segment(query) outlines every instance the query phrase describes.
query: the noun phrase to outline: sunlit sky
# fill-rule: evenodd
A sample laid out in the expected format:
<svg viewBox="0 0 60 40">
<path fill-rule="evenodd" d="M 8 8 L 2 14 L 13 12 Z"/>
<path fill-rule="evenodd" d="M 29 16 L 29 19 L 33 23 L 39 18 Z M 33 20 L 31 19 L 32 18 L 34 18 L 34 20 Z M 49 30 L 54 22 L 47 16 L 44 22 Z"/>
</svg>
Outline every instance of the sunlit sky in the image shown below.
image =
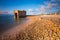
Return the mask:
<svg viewBox="0 0 60 40">
<path fill-rule="evenodd" d="M 60 10 L 60 0 L 0 0 L 0 14 L 13 14 L 14 10 L 26 10 L 27 11 L 27 15 L 42 14 L 43 13 L 52 13 L 56 12 Z"/>
</svg>

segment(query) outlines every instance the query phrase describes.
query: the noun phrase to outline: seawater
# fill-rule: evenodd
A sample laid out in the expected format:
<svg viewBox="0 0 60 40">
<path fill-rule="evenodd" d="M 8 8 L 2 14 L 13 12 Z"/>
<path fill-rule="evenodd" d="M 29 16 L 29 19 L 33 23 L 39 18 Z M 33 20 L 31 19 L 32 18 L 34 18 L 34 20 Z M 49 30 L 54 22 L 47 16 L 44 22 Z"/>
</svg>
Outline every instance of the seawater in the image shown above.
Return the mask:
<svg viewBox="0 0 60 40">
<path fill-rule="evenodd" d="M 14 19 L 14 15 L 6 14 L 0 14 L 0 33 L 5 31 L 11 28 L 24 23 L 29 19 L 26 18 L 21 18 L 17 20 L 18 19 Z"/>
</svg>

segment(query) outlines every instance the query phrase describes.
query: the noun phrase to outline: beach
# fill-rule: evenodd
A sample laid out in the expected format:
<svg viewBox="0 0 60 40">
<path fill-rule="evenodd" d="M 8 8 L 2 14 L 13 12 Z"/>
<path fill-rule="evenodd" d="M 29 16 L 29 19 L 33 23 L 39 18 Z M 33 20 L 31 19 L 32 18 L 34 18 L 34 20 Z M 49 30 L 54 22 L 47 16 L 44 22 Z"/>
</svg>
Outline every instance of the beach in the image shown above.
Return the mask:
<svg viewBox="0 0 60 40">
<path fill-rule="evenodd" d="M 60 40 L 60 15 L 39 15 L 35 16 L 28 16 L 25 18 L 30 19 L 28 21 L 20 25 L 17 25 L 17 26 L 10 29 L 1 34 L 0 39 L 3 40 Z"/>
</svg>

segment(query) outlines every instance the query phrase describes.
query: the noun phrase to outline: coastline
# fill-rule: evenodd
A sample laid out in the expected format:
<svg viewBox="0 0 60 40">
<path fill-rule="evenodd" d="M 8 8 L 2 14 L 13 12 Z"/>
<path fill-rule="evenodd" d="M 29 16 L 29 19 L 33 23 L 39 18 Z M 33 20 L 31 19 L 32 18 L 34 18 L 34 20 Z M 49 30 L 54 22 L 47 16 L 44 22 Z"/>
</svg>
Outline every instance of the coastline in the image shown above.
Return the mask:
<svg viewBox="0 0 60 40">
<path fill-rule="evenodd" d="M 60 21 L 59 20 L 60 20 L 60 17 L 59 17 L 60 15 L 40 15 L 40 16 L 29 16 L 29 17 L 25 17 L 28 18 L 29 20 L 25 23 L 21 25 L 19 25 L 17 27 L 13 28 L 5 32 L 5 33 L 3 33 L 2 38 L 8 40 L 9 38 L 13 40 L 20 39 L 20 40 L 23 40 L 25 39 L 28 38 L 28 40 L 29 40 L 29 38 L 30 38 L 30 40 L 33 38 L 33 40 L 35 40 L 36 39 L 37 40 L 37 39 L 40 40 L 41 38 L 43 40 L 45 39 L 48 40 L 52 38 L 52 40 L 54 40 L 54 39 L 59 39 L 60 38 L 60 30 L 59 31 L 60 23 L 59 23 Z M 31 36 L 32 38 L 29 37 Z M 21 28 L 20 26 L 22 26 Z M 6 38 L 4 38 L 6 36 Z M 37 36 L 39 37 L 37 38 Z M 55 37 L 53 38 L 53 36 Z M 22 39 L 23 37 L 24 39 Z M 29 34 L 30 34 L 30 35 Z M 22 35 L 22 36 L 21 36 Z M 29 36 L 28 36 L 29 35 Z M 55 35 L 55 36 L 54 35 Z M 58 37 L 57 36 L 58 36 Z"/>
</svg>

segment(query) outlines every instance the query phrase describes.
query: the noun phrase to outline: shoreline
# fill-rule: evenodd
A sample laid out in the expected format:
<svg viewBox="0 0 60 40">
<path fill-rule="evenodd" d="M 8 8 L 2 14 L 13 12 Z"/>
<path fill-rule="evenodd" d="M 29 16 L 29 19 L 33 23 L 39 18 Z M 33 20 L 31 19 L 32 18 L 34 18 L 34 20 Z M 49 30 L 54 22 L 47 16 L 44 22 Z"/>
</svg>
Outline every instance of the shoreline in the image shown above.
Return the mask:
<svg viewBox="0 0 60 40">
<path fill-rule="evenodd" d="M 60 23 L 59 23 L 60 21 L 59 20 L 60 20 L 60 17 L 59 17 L 60 15 L 44 15 L 43 16 L 41 15 L 41 16 L 29 16 L 29 17 L 25 17 L 29 19 L 27 22 L 21 25 L 22 27 L 20 27 L 20 25 L 17 26 L 17 27 L 13 28 L 5 32 L 5 33 L 2 35 L 2 37 L 4 39 L 5 36 L 7 37 L 5 39 L 7 39 L 8 40 L 8 38 L 13 38 L 13 39 L 15 40 L 21 37 L 21 40 L 22 40 L 22 38 L 26 38 L 26 37 L 32 39 L 33 38 L 33 39 L 38 39 L 39 40 L 39 39 L 42 39 L 43 40 L 43 38 L 46 38 L 46 40 L 51 39 L 51 37 L 52 37 L 53 39 L 52 40 L 54 40 L 54 39 L 59 39 L 60 38 L 60 35 L 59 35 L 60 34 L 60 30 L 59 31 Z M 29 37 L 32 36 L 32 38 Z M 22 37 L 21 35 L 23 35 Z M 37 38 L 37 36 L 39 37 Z M 53 38 L 53 36 L 55 37 Z M 58 32 L 56 33 L 56 32 Z M 52 36 L 50 37 L 50 36 Z M 18 37 L 16 38 L 16 37 Z M 29 34 L 30 34 L 30 35 Z M 29 36 L 28 35 L 29 35 Z M 55 35 L 55 36 L 54 36 Z M 58 37 L 57 36 L 58 36 Z M 14 39 L 15 38 L 15 39 Z M 24 40 L 24 39 L 23 39 Z"/>
<path fill-rule="evenodd" d="M 16 27 L 14 27 L 4 32 L 0 36 L 4 37 L 6 35 L 6 36 L 13 35 L 17 34 L 18 32 L 20 32 L 21 30 L 23 30 L 28 27 L 27 26 L 31 24 L 34 23 L 34 20 L 33 19 L 35 19 L 34 15 L 32 18 L 31 16 L 26 17 L 27 19 L 30 19 L 26 23 L 23 23 L 24 24 L 18 25 Z M 36 20 L 35 21 L 36 21 Z"/>
</svg>

